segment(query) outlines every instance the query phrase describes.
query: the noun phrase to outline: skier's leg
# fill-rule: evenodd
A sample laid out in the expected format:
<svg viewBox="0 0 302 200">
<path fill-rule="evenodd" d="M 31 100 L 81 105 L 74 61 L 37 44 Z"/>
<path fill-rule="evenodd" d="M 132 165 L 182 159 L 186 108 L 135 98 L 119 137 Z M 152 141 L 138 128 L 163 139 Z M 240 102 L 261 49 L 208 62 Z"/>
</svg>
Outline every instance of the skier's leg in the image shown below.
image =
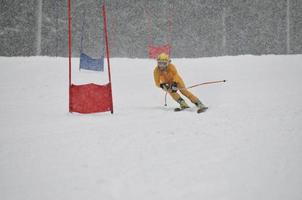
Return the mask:
<svg viewBox="0 0 302 200">
<path fill-rule="evenodd" d="M 179 91 L 193 103 L 195 104 L 199 99 L 189 91 L 187 89 L 183 89 Z"/>
<path fill-rule="evenodd" d="M 190 90 L 184 89 L 186 88 L 184 82 L 182 81 L 178 83 L 178 87 L 180 88 L 184 88 L 179 91 L 185 96 L 194 104 L 200 109 L 202 109 L 206 107 L 199 99 L 200 98 L 198 98 L 189 91 Z"/>
<path fill-rule="evenodd" d="M 186 87 L 183 81 L 184 80 L 180 80 L 177 84 L 178 89 L 179 88 L 182 88 L 180 91 L 183 95 L 187 97 L 192 103 L 197 104 L 195 103 L 199 101 L 199 99 L 189 91 L 186 89 L 185 89 Z"/>
<path fill-rule="evenodd" d="M 190 99 L 190 101 L 194 104 L 200 109 L 202 109 L 206 107 L 199 99 L 190 92 L 188 90 L 184 89 L 185 90 L 181 90 L 181 93 L 189 99 Z"/>
<path fill-rule="evenodd" d="M 186 108 L 190 108 L 189 107 L 185 101 L 185 100 L 181 98 L 179 94 L 176 92 L 169 92 L 170 95 L 176 102 L 180 104 L 180 108 L 182 109 Z"/>
</svg>

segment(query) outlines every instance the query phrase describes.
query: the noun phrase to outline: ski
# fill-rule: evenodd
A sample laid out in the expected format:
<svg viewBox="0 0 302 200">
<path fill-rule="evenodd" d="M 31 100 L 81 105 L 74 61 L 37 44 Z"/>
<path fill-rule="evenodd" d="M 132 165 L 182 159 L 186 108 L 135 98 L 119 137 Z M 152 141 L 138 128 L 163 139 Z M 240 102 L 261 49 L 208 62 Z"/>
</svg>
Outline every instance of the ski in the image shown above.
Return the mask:
<svg viewBox="0 0 302 200">
<path fill-rule="evenodd" d="M 205 112 L 208 108 L 209 107 L 202 107 L 204 108 L 199 108 L 197 111 L 198 114 L 201 113 Z"/>
<path fill-rule="evenodd" d="M 198 114 L 201 113 L 205 112 L 208 108 L 209 107 L 202 107 L 204 108 L 199 108 L 197 111 Z M 174 111 L 177 112 L 182 111 L 188 109 L 186 108 L 175 108 Z"/>
<path fill-rule="evenodd" d="M 186 107 L 184 108 L 175 108 L 174 111 L 177 112 L 182 111 L 190 107 Z"/>
</svg>

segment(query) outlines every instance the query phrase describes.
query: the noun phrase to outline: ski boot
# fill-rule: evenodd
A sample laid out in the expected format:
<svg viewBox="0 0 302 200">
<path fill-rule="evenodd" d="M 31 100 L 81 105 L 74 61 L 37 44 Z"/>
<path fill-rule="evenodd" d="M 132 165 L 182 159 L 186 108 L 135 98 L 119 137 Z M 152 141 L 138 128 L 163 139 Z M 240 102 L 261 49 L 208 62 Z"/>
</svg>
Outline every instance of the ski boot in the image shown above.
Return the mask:
<svg viewBox="0 0 302 200">
<path fill-rule="evenodd" d="M 180 108 L 175 108 L 174 111 L 177 111 L 175 112 L 180 111 L 181 111 L 187 108 L 189 108 L 189 107 L 185 101 L 181 98 L 180 98 L 176 101 L 180 104 Z"/>
<path fill-rule="evenodd" d="M 201 113 L 206 111 L 208 108 L 209 107 L 206 107 L 200 100 L 196 100 L 198 101 L 194 103 L 197 107 L 198 108 L 197 113 Z"/>
</svg>

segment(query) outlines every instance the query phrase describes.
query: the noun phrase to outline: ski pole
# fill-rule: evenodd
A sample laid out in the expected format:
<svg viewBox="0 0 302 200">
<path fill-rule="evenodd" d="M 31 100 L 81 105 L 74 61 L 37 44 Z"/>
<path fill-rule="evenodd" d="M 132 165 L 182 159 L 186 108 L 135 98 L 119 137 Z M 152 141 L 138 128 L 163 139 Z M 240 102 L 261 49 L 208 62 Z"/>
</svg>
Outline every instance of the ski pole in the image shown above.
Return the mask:
<svg viewBox="0 0 302 200">
<path fill-rule="evenodd" d="M 178 88 L 178 90 L 183 90 L 192 88 L 203 85 L 212 84 L 226 82 L 226 80 L 221 80 L 217 81 L 213 81 L 205 82 L 193 85 L 188 87 L 182 88 Z"/>
<path fill-rule="evenodd" d="M 226 80 L 221 80 L 217 81 L 210 81 L 197 84 L 187 87 L 182 88 L 178 88 L 178 90 L 183 90 L 192 88 L 197 87 L 203 85 L 212 84 L 226 82 Z M 166 91 L 165 96 L 165 102 L 164 106 L 167 106 L 167 95 L 168 91 Z"/>
<path fill-rule="evenodd" d="M 189 86 L 190 87 L 178 88 L 178 90 L 184 90 L 196 87 L 203 85 L 207 85 L 217 83 L 223 83 L 227 81 L 225 80 L 222 80 L 218 81 L 210 81 L 197 84 Z M 166 91 L 165 98 L 165 106 L 167 106 L 167 97 L 168 91 Z"/>
<path fill-rule="evenodd" d="M 165 95 L 165 102 L 164 106 L 167 106 L 167 93 L 169 92 L 166 92 Z"/>
</svg>

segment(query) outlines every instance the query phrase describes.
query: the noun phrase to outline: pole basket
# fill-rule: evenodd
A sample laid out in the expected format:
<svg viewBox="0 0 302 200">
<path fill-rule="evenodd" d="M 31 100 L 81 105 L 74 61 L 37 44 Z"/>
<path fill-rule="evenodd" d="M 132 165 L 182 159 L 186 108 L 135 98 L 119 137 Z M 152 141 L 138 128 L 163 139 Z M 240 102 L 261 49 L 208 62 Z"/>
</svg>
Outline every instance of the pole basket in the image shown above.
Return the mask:
<svg viewBox="0 0 302 200">
<path fill-rule="evenodd" d="M 104 43 L 106 51 L 106 55 L 108 70 L 108 76 L 109 82 L 103 85 L 100 85 L 93 83 L 78 85 L 72 83 L 72 65 L 71 61 L 72 53 L 72 29 L 73 31 L 72 22 L 71 5 L 71 1 L 75 3 L 77 2 L 73 0 L 68 0 L 68 29 L 69 63 L 69 112 L 76 112 L 84 114 L 111 111 L 112 114 L 113 112 L 112 87 L 110 68 L 108 37 L 107 28 L 106 9 L 104 4 L 102 7 L 103 25 Z"/>
</svg>

